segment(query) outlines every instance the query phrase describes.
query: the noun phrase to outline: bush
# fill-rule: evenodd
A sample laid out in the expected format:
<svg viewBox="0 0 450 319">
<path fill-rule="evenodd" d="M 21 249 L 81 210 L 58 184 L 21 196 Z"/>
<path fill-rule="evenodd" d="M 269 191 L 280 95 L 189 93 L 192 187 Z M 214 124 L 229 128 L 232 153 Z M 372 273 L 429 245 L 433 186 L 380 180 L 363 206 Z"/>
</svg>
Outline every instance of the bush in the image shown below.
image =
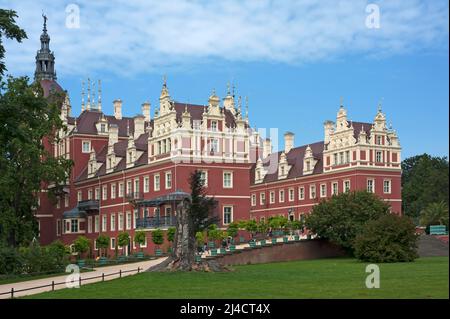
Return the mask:
<svg viewBox="0 0 450 319">
<path fill-rule="evenodd" d="M 51 260 L 52 260 L 52 263 L 56 269 L 63 269 L 68 263 L 68 252 L 65 245 L 60 241 L 56 240 L 49 245 L 45 247 L 46 251 L 49 255 Z"/>
<path fill-rule="evenodd" d="M 169 227 L 167 231 L 167 240 L 172 243 L 173 242 L 174 242 L 176 232 L 176 228 L 174 227 Z"/>
<path fill-rule="evenodd" d="M 0 274 L 18 274 L 22 273 L 23 263 L 24 262 L 23 258 L 16 249 L 9 247 L 0 247 Z"/>
<path fill-rule="evenodd" d="M 135 232 L 134 242 L 138 244 L 141 251 L 142 251 L 142 245 L 144 245 L 146 241 L 146 233 L 144 231 L 140 230 L 139 230 Z"/>
<path fill-rule="evenodd" d="M 364 191 L 342 193 L 327 200 L 322 201 L 317 205 L 314 206 L 309 216 L 306 217 L 305 224 L 308 229 L 322 238 L 327 239 L 341 246 L 350 253 L 353 253 L 353 243 L 356 236 L 362 233 L 363 226 L 368 222 L 389 214 L 389 205 L 374 194 Z"/>
<path fill-rule="evenodd" d="M 73 247 L 74 251 L 78 253 L 78 254 L 80 258 L 81 254 L 85 253 L 89 250 L 90 246 L 90 241 L 87 237 L 83 236 L 78 236 L 76 240 L 73 243 Z"/>
<path fill-rule="evenodd" d="M 357 236 L 354 243 L 355 256 L 362 261 L 378 263 L 385 262 L 407 262 L 412 261 L 418 257 L 417 252 L 417 237 L 415 234 L 415 224 L 408 218 L 392 214 L 383 216 L 376 220 L 372 220 L 365 225 L 362 233 Z"/>
<path fill-rule="evenodd" d="M 107 249 L 109 246 L 110 239 L 108 236 L 104 235 L 99 235 L 97 239 L 96 240 L 96 245 L 97 247 L 100 251 L 100 255 L 102 255 L 102 249 L 105 253 L 106 256 Z"/>
<path fill-rule="evenodd" d="M 152 232 L 152 240 L 155 245 L 158 246 L 162 244 L 163 244 L 164 240 L 164 234 L 162 230 L 161 229 L 157 229 L 153 231 Z"/>
<path fill-rule="evenodd" d="M 237 223 L 233 222 L 228 225 L 227 232 L 228 236 L 232 237 L 233 238 L 237 236 L 239 228 Z"/>
</svg>

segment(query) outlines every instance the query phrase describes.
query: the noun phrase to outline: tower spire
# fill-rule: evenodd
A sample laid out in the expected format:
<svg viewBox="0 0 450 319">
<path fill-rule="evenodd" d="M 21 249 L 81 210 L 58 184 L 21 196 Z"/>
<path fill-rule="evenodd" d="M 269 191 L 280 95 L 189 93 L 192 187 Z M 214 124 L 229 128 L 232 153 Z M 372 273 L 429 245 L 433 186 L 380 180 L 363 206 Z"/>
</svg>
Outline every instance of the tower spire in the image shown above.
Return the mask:
<svg viewBox="0 0 450 319">
<path fill-rule="evenodd" d="M 43 31 L 40 37 L 41 47 L 38 51 L 36 55 L 36 67 L 34 77 L 36 81 L 45 80 L 49 80 L 54 81 L 57 79 L 55 70 L 54 69 L 55 58 L 49 47 L 50 38 L 47 32 L 47 17 L 45 14 L 41 14 L 44 20 L 43 27 Z"/>
</svg>

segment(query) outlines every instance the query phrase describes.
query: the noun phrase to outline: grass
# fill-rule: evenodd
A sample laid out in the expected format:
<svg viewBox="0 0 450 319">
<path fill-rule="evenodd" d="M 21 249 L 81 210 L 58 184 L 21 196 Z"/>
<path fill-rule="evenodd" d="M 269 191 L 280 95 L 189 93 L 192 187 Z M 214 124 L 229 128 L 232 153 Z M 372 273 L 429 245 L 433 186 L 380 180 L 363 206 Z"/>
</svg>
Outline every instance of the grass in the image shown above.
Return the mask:
<svg viewBox="0 0 450 319">
<path fill-rule="evenodd" d="M 101 283 L 90 284 L 77 289 L 66 289 L 29 296 L 28 298 L 188 298 L 375 298 L 449 298 L 449 262 L 448 257 L 431 257 L 419 259 L 410 263 L 379 264 L 381 288 L 368 290 L 365 286 L 366 273 L 365 268 L 367 264 L 348 258 L 313 260 L 239 266 L 235 266 L 234 271 L 225 273 L 144 273 Z"/>
</svg>

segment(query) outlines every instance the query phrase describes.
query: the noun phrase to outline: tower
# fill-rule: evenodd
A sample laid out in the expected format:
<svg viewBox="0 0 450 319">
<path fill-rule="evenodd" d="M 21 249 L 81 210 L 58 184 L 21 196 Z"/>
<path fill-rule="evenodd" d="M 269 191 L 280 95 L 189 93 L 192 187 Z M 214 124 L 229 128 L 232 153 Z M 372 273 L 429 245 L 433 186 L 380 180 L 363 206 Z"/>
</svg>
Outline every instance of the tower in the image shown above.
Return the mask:
<svg viewBox="0 0 450 319">
<path fill-rule="evenodd" d="M 57 79 L 55 70 L 54 69 L 55 59 L 53 54 L 49 48 L 50 37 L 47 33 L 46 23 L 48 18 L 43 14 L 44 21 L 43 28 L 43 32 L 40 37 L 41 47 L 37 52 L 36 57 L 36 68 L 34 77 L 36 81 L 45 80 L 49 80 L 54 81 Z"/>
</svg>

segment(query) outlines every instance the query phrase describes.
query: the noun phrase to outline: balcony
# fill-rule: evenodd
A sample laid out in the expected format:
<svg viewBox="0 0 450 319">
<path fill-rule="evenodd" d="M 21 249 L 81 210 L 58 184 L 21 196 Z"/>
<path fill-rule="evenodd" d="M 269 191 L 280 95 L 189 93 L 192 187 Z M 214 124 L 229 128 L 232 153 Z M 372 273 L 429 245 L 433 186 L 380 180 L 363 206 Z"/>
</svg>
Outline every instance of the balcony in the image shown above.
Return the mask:
<svg viewBox="0 0 450 319">
<path fill-rule="evenodd" d="M 78 202 L 78 204 L 77 209 L 88 212 L 93 211 L 98 211 L 99 209 L 99 201 L 97 200 L 85 200 Z"/>
<path fill-rule="evenodd" d="M 177 225 L 176 224 L 176 216 L 162 216 L 160 217 L 150 217 L 138 218 L 136 221 L 136 228 L 139 229 L 144 229 L 165 228 Z"/>
<path fill-rule="evenodd" d="M 130 192 L 132 193 L 127 193 L 125 196 L 125 197 L 128 201 L 132 201 L 141 200 L 143 199 L 143 195 L 142 192 Z"/>
</svg>

